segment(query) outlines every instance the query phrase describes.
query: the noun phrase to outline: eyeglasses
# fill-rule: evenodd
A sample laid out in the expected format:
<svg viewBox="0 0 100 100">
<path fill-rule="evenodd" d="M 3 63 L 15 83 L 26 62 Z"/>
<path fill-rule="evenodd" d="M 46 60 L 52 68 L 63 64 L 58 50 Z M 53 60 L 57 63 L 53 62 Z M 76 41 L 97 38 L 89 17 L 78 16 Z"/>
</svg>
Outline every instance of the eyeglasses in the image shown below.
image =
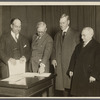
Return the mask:
<svg viewBox="0 0 100 100">
<path fill-rule="evenodd" d="M 44 31 L 37 31 L 37 33 L 41 33 L 44 34 Z"/>
</svg>

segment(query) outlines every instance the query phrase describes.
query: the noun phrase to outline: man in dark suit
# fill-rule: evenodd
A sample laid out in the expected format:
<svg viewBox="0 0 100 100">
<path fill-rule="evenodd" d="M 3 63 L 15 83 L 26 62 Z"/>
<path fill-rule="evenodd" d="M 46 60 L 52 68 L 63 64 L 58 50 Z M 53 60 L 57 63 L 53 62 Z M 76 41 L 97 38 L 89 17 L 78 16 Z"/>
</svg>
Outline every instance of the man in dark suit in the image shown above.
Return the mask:
<svg viewBox="0 0 100 100">
<path fill-rule="evenodd" d="M 83 42 L 77 45 L 73 54 L 71 60 L 68 73 L 69 73 L 69 76 L 73 78 L 72 79 L 71 94 L 74 96 L 100 96 L 100 45 L 97 41 L 93 39 L 94 32 L 92 28 L 91 27 L 87 27 L 83 29 L 81 34 L 82 36 L 82 38 Z"/>
<path fill-rule="evenodd" d="M 70 81 L 71 81 L 69 77 L 67 76 L 66 75 L 66 70 L 68 69 L 70 60 L 71 57 L 76 45 L 78 44 L 79 40 L 79 35 L 76 31 L 71 28 L 70 28 L 69 24 L 70 24 L 69 16 L 65 14 L 63 14 L 60 19 L 60 25 L 61 31 L 57 33 L 54 39 L 54 46 L 52 56 L 52 64 L 56 70 L 57 74 L 56 81 L 56 89 L 59 90 L 64 91 L 65 93 L 65 89 L 67 91 L 65 96 L 68 96 L 69 95 L 70 87 Z"/>
<path fill-rule="evenodd" d="M 11 28 L 11 32 L 7 34 L 2 34 L 1 38 L 0 39 L 0 62 L 1 72 L 2 76 L 0 77 L 5 78 L 9 76 L 8 63 L 9 61 L 10 63 L 15 65 L 16 64 L 16 60 L 18 60 L 19 58 L 20 62 L 27 62 L 29 60 L 30 54 L 30 46 L 28 41 L 21 33 L 20 35 L 21 27 L 21 21 L 17 18 L 15 18 L 11 20 L 11 26 L 10 24 Z"/>
<path fill-rule="evenodd" d="M 47 28 L 45 23 L 43 22 L 38 22 L 37 25 L 37 33 L 33 35 L 32 43 L 31 47 L 32 49 L 32 54 L 30 62 L 30 71 L 35 72 L 43 73 L 45 72 L 49 72 L 49 61 L 51 54 L 53 45 L 53 41 L 51 37 L 48 35 L 46 31 L 47 31 Z"/>
</svg>

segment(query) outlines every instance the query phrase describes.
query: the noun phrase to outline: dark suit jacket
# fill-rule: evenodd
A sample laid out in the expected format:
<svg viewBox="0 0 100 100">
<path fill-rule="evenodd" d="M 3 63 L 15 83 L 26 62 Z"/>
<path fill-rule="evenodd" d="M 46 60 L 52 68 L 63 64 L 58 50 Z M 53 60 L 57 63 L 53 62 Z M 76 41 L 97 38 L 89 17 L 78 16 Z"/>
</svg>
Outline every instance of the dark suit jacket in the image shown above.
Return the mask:
<svg viewBox="0 0 100 100">
<path fill-rule="evenodd" d="M 93 40 L 90 41 L 86 46 L 87 47 L 83 47 L 83 44 L 81 43 L 78 45 L 77 46 L 72 56 L 69 68 L 69 71 L 73 71 L 73 76 L 71 89 L 71 93 L 72 95 L 81 96 L 100 96 L 100 44 L 93 39 Z M 89 77 L 92 76 L 96 78 L 96 81 L 92 83 L 89 83 Z"/>
<path fill-rule="evenodd" d="M 40 62 L 42 62 L 42 63 L 46 65 L 45 68 L 45 72 L 49 72 L 49 61 L 51 54 L 53 45 L 53 41 L 51 37 L 50 37 L 47 33 L 43 35 L 42 38 L 37 40 L 37 36 L 36 33 L 33 37 L 32 44 L 32 55 L 30 63 L 30 71 L 37 72 L 39 67 Z M 40 60 L 41 58 L 41 61 Z"/>
<path fill-rule="evenodd" d="M 54 58 L 57 62 L 57 68 L 56 73 L 57 71 L 56 84 L 56 89 L 59 90 L 64 90 L 64 88 L 70 88 L 70 80 L 71 82 L 70 78 L 66 75 L 66 70 L 68 69 L 70 60 L 71 57 L 76 45 L 79 43 L 79 36 L 78 32 L 74 30 L 71 28 L 69 28 L 66 34 L 66 37 L 65 35 L 63 42 L 62 39 L 62 33 L 61 31 L 57 33 L 54 40 L 54 44 L 52 56 L 52 60 L 54 60 Z"/>
<path fill-rule="evenodd" d="M 2 35 L 0 39 L 0 64 L 2 76 L 2 78 L 8 77 L 9 75 L 8 69 L 7 65 L 8 67 L 8 62 L 9 58 L 15 58 L 14 53 L 15 48 L 16 50 L 16 45 L 17 45 L 19 49 L 20 57 L 25 56 L 27 60 L 28 61 L 30 57 L 30 45 L 28 41 L 23 35 L 19 34 L 18 44 L 16 43 L 11 34 L 5 34 L 7 35 Z"/>
</svg>

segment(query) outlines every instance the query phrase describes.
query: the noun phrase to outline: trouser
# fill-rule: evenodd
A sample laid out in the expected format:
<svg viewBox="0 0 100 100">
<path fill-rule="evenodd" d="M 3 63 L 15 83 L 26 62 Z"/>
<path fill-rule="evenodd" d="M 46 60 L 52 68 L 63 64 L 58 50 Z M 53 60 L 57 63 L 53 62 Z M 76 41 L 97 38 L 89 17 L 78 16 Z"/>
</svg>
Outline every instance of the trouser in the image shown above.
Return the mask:
<svg viewBox="0 0 100 100">
<path fill-rule="evenodd" d="M 71 96 L 70 91 L 70 89 L 66 89 L 65 87 L 64 94 L 63 92 L 64 97 L 70 97 Z"/>
</svg>

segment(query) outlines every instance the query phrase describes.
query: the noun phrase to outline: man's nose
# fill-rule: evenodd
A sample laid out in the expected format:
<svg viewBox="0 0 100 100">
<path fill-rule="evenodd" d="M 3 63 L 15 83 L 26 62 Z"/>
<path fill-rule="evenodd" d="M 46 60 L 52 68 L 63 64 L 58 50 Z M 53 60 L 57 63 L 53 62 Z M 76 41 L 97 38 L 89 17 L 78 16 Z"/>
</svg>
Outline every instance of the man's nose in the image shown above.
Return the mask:
<svg viewBox="0 0 100 100">
<path fill-rule="evenodd" d="M 83 36 L 80 37 L 83 39 Z"/>
<path fill-rule="evenodd" d="M 20 31 L 20 28 L 19 28 L 16 30 Z"/>
</svg>

